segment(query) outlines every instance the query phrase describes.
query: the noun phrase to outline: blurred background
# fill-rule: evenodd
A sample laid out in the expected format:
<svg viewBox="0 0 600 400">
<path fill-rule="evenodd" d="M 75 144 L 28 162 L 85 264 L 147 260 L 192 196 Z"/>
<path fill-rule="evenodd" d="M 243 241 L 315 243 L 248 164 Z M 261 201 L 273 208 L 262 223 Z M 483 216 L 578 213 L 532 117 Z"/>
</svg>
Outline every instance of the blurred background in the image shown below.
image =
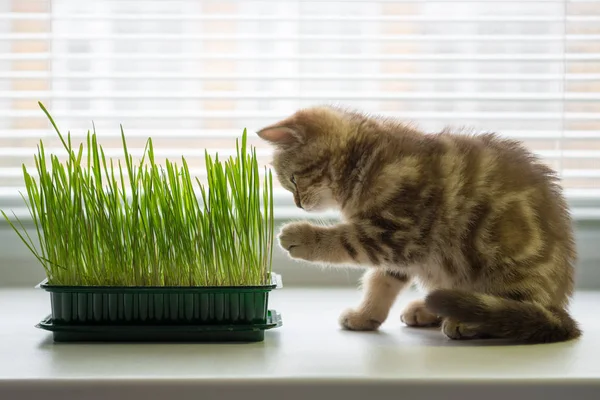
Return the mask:
<svg viewBox="0 0 600 400">
<path fill-rule="evenodd" d="M 446 126 L 494 132 L 521 140 L 561 174 L 578 226 L 584 261 L 600 259 L 595 245 L 600 237 L 600 15 L 600 1 L 534 0 L 291 1 L 27 0 L 0 0 L 0 208 L 24 212 L 18 192 L 22 186 L 22 163 L 33 168 L 33 153 L 39 140 L 58 151 L 60 145 L 36 101 L 43 101 L 65 133 L 68 129 L 77 140 L 83 140 L 93 121 L 108 156 L 120 157 L 119 124 L 123 124 L 132 151 L 139 156 L 148 137 L 152 136 L 159 159 L 186 157 L 196 175 L 202 178 L 204 149 L 227 154 L 246 127 L 266 166 L 271 150 L 255 138 L 254 131 L 307 105 L 335 104 L 402 118 L 431 133 Z M 30 265 L 25 248 L 0 229 L 0 280 L 19 282 L 24 273 L 9 269 L 8 264 Z M 311 217 L 294 208 L 291 195 L 277 189 L 276 214 L 280 220 Z M 600 272 L 590 271 L 600 288 Z"/>
</svg>

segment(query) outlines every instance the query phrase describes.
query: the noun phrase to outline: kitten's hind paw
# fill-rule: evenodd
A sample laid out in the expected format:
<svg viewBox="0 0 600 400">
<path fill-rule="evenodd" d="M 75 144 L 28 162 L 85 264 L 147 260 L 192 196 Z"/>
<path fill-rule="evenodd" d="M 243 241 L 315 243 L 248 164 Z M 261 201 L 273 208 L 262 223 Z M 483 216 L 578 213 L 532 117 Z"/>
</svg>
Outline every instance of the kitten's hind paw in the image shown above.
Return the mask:
<svg viewBox="0 0 600 400">
<path fill-rule="evenodd" d="M 476 324 L 462 323 L 450 318 L 446 318 L 442 323 L 441 329 L 444 335 L 451 339 L 456 340 L 460 340 L 475 339 L 484 338 L 484 335 L 481 335 Z"/>
<path fill-rule="evenodd" d="M 401 321 L 408 326 L 413 327 L 426 327 L 439 326 L 442 320 L 437 316 L 433 314 L 427 309 L 423 300 L 415 300 L 406 307 L 401 315 Z"/>
<path fill-rule="evenodd" d="M 356 331 L 370 331 L 377 330 L 383 322 L 378 319 L 374 319 L 373 316 L 367 314 L 357 310 L 352 309 L 348 309 L 342 313 L 339 319 L 340 324 L 344 329 Z"/>
</svg>

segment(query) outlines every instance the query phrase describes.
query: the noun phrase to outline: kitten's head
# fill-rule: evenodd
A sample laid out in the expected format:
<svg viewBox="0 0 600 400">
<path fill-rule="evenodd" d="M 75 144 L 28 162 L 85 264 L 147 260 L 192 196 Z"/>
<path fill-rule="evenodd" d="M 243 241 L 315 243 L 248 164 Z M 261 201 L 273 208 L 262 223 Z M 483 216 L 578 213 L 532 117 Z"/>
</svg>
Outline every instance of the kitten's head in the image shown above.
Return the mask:
<svg viewBox="0 0 600 400">
<path fill-rule="evenodd" d="M 351 122 L 343 111 L 327 107 L 316 107 L 302 110 L 279 122 L 261 129 L 257 134 L 263 139 L 271 143 L 274 147 L 273 165 L 278 179 L 282 186 L 293 194 L 296 205 L 308 211 L 317 211 L 333 208 L 337 206 L 335 183 L 332 178 L 331 166 L 339 156 L 342 139 L 348 132 Z"/>
</svg>

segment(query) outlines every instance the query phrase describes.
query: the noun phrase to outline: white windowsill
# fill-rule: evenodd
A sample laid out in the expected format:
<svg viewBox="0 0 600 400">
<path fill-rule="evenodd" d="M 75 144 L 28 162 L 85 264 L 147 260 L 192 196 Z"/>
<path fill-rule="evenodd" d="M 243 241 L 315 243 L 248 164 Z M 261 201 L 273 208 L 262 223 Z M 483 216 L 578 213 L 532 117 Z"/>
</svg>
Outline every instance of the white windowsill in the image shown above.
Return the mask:
<svg viewBox="0 0 600 400">
<path fill-rule="evenodd" d="M 503 345 L 497 342 L 458 342 L 446 340 L 438 330 L 405 328 L 399 321 L 400 308 L 414 293 L 404 294 L 379 333 L 360 333 L 341 331 L 336 324 L 338 312 L 360 300 L 360 293 L 351 289 L 284 289 L 272 293 L 270 305 L 282 313 L 284 327 L 267 332 L 265 342 L 250 344 L 53 344 L 50 333 L 33 328 L 49 312 L 49 297 L 44 291 L 31 289 L 0 289 L 0 399 L 31 398 L 36 395 L 48 400 L 69 398 L 88 399 L 142 398 L 148 400 L 161 398 L 280 399 L 322 398 L 342 395 L 345 399 L 383 396 L 407 399 L 458 398 L 495 400 L 508 397 L 534 399 L 597 398 L 600 391 L 600 320 L 597 315 L 600 292 L 581 292 L 577 294 L 572 310 L 586 332 L 580 340 L 566 343 L 529 346 Z"/>
</svg>

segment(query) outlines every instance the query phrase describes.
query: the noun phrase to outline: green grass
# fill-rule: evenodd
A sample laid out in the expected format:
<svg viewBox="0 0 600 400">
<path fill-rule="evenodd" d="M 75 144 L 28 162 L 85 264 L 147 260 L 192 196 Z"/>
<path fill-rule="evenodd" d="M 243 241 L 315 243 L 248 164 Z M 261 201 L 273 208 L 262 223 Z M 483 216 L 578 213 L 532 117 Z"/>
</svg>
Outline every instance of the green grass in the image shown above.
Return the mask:
<svg viewBox="0 0 600 400">
<path fill-rule="evenodd" d="M 22 221 L 13 213 L 14 222 L 3 210 L 3 215 L 20 238 L 45 269 L 49 284 L 57 285 L 166 286 L 229 286 L 262 285 L 270 283 L 273 245 L 273 180 L 270 171 L 260 173 L 255 148 L 248 149 L 246 129 L 236 144 L 237 155 L 226 160 L 206 153 L 207 182 L 203 184 L 191 176 L 186 160 L 182 156 L 181 165 L 166 160 L 164 167 L 155 162 L 152 140 L 148 139 L 143 157 L 136 164 L 128 151 L 124 131 L 120 127 L 125 163 L 106 158 L 95 131 L 88 134 L 86 144 L 73 145 L 70 134 L 63 136 L 46 108 L 39 103 L 53 126 L 68 154 L 66 162 L 60 162 L 57 155 L 46 153 L 41 140 L 34 158 L 38 179 L 23 166 L 23 173 L 27 194 L 21 194 L 30 214 L 35 228 L 34 235 L 28 233 Z"/>
</svg>

